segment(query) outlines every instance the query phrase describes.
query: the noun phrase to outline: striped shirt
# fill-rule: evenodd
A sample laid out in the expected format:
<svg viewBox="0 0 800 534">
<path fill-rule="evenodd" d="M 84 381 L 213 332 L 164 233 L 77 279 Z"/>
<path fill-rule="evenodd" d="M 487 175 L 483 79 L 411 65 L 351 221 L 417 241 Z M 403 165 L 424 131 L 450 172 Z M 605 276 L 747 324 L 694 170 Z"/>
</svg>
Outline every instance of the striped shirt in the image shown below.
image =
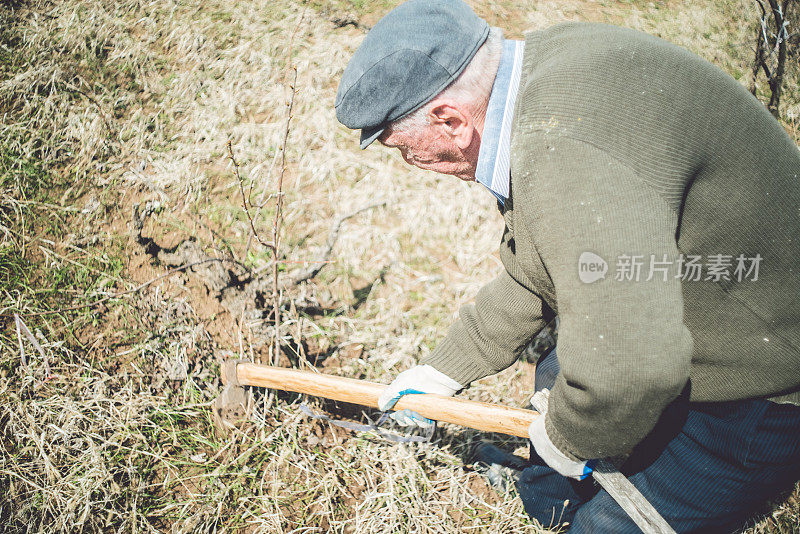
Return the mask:
<svg viewBox="0 0 800 534">
<path fill-rule="evenodd" d="M 510 168 L 510 136 L 515 103 L 519 87 L 524 47 L 524 41 L 504 40 L 498 70 L 489 99 L 476 169 L 476 181 L 489 189 L 502 205 L 509 196 Z"/>
</svg>

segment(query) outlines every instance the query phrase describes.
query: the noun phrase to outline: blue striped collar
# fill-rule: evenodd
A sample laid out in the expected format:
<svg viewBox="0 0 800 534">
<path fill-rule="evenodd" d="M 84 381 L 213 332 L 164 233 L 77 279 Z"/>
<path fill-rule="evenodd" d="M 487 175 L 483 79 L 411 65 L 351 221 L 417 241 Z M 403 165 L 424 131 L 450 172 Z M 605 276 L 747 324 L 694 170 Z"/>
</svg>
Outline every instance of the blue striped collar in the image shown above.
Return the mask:
<svg viewBox="0 0 800 534">
<path fill-rule="evenodd" d="M 499 66 L 489 99 L 476 169 L 476 181 L 487 187 L 495 196 L 502 205 L 508 197 L 510 189 L 510 136 L 515 103 L 519 87 L 524 47 L 524 41 L 504 40 Z"/>
</svg>

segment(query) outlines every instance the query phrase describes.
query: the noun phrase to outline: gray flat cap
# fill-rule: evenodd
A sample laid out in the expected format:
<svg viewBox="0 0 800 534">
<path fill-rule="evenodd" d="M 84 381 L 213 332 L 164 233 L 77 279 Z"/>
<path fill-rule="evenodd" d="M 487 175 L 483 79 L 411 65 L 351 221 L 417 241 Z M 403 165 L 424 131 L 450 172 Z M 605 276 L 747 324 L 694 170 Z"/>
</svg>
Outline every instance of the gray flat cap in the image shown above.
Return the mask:
<svg viewBox="0 0 800 534">
<path fill-rule="evenodd" d="M 479 18 L 463 0 L 409 0 L 389 12 L 369 32 L 347 65 L 339 85 L 335 105 L 337 119 L 348 128 L 361 130 L 360 147 L 364 149 L 379 136 L 389 122 L 396 120 L 418 109 L 439 93 L 458 77 L 488 36 L 489 28 L 487 22 Z"/>
</svg>

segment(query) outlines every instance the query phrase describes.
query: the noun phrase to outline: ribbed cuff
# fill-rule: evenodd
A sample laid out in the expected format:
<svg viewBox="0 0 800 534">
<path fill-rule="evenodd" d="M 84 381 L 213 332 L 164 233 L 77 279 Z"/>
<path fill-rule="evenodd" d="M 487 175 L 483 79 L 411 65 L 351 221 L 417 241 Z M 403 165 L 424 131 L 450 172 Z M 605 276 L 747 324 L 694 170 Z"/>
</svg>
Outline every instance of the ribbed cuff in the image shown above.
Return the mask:
<svg viewBox="0 0 800 534">
<path fill-rule="evenodd" d="M 587 458 L 580 458 L 573 453 L 574 449 L 572 445 L 568 442 L 553 424 L 552 419 L 549 414 L 546 414 L 544 424 L 547 435 L 552 443 L 560 452 L 573 461 L 584 461 L 589 459 Z"/>
<path fill-rule="evenodd" d="M 768 400 L 780 404 L 792 404 L 800 406 L 800 390 L 786 395 L 771 397 L 766 400 Z"/>
<path fill-rule="evenodd" d="M 468 354 L 456 340 L 459 334 L 468 335 L 459 321 L 452 326 L 448 335 L 439 343 L 431 354 L 422 359 L 419 363 L 430 365 L 466 387 L 473 381 L 495 373 L 495 371 L 489 368 L 479 359 Z"/>
</svg>

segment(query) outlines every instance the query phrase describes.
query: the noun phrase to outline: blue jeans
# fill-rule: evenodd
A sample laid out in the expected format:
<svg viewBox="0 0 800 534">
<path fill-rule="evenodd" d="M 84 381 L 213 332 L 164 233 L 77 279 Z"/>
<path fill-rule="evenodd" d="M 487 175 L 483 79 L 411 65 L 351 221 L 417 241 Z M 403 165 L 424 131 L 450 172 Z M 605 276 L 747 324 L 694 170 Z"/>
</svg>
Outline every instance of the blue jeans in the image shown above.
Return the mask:
<svg viewBox="0 0 800 534">
<path fill-rule="evenodd" d="M 633 452 L 621 470 L 677 532 L 722 533 L 736 531 L 751 517 L 759 512 L 767 501 L 790 489 L 800 477 L 800 407 L 757 399 L 722 403 L 691 403 L 682 396 L 666 410 L 653 431 Z M 640 531 L 615 501 L 590 478 L 580 482 L 565 478 L 547 466 L 532 450 L 530 465 L 521 471 L 517 487 L 527 513 L 546 527 L 568 522 L 572 533 L 636 533 Z M 535 390 L 552 387 L 560 368 L 554 350 L 538 362 L 535 377 Z"/>
</svg>

